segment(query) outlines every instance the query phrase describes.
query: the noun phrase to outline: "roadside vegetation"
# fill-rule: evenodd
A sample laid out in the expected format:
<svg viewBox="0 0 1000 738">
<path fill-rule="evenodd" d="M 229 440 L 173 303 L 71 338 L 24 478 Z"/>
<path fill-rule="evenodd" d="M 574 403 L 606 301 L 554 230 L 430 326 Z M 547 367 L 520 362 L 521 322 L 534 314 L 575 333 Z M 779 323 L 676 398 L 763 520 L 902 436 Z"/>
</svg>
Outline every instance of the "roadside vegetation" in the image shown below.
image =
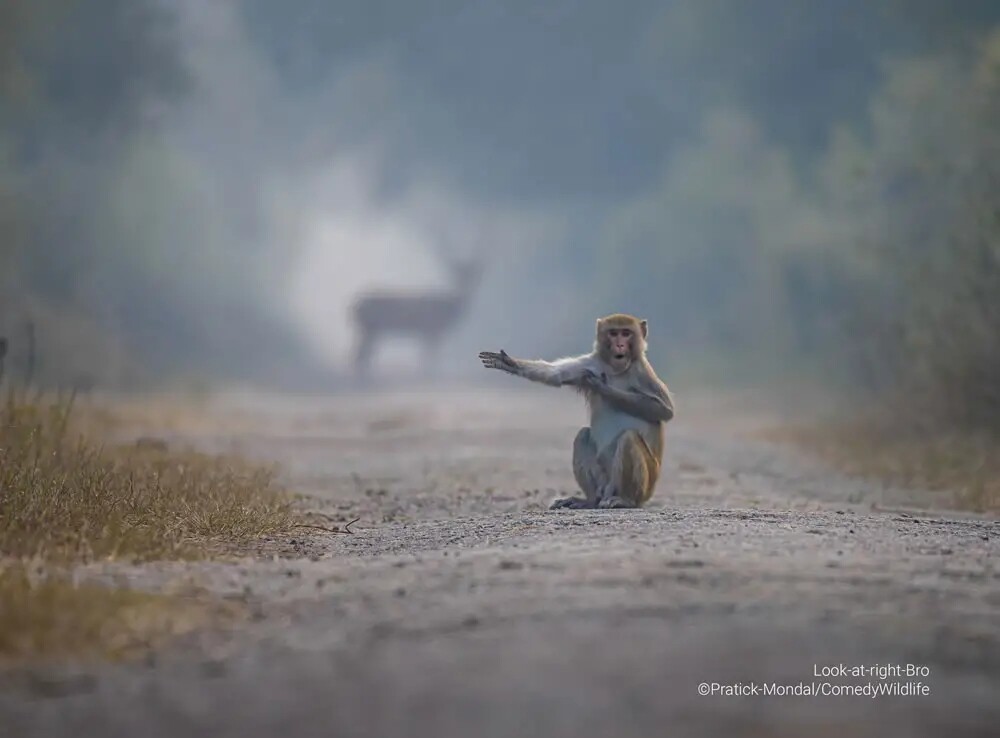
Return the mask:
<svg viewBox="0 0 1000 738">
<path fill-rule="evenodd" d="M 151 444 L 109 448 L 71 431 L 71 402 L 35 403 L 10 396 L 0 413 L 0 551 L 5 556 L 63 562 L 105 559 L 145 560 L 198 557 L 219 544 L 238 543 L 288 528 L 291 514 L 289 500 L 275 482 L 272 471 L 233 460 L 189 452 L 172 452 L 165 445 Z"/>
<path fill-rule="evenodd" d="M 913 500 L 912 504 L 917 507 L 929 504 L 934 507 L 1000 514 L 1000 441 L 991 433 L 963 430 L 924 432 L 894 430 L 894 426 L 872 421 L 778 428 L 759 434 L 766 440 L 792 444 L 845 472 L 899 487 L 930 491 L 931 496 Z"/>
<path fill-rule="evenodd" d="M 0 660 L 40 656 L 125 656 L 172 633 L 183 632 L 230 611 L 201 600 L 74 583 L 71 566 L 94 561 L 142 561 L 198 558 L 221 552 L 258 537 L 287 530 L 292 524 L 291 500 L 274 481 L 273 472 L 234 460 L 189 452 L 173 452 L 163 444 L 136 444 L 126 447 L 109 447 L 75 430 L 72 400 L 35 400 L 11 391 L 0 411 Z"/>
</svg>

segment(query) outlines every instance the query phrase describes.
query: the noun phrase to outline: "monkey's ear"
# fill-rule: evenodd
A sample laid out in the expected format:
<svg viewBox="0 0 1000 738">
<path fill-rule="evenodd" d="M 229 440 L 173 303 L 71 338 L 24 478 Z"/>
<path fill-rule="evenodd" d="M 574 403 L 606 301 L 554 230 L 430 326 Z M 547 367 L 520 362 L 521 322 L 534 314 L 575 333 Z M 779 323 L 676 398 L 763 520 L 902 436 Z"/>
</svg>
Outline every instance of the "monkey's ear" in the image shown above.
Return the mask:
<svg viewBox="0 0 1000 738">
<path fill-rule="evenodd" d="M 599 318 L 596 322 L 596 333 L 598 336 L 601 334 L 603 327 L 603 320 Z"/>
<path fill-rule="evenodd" d="M 640 329 L 642 336 L 644 340 L 648 337 L 648 321 L 644 319 L 640 321 Z"/>
</svg>

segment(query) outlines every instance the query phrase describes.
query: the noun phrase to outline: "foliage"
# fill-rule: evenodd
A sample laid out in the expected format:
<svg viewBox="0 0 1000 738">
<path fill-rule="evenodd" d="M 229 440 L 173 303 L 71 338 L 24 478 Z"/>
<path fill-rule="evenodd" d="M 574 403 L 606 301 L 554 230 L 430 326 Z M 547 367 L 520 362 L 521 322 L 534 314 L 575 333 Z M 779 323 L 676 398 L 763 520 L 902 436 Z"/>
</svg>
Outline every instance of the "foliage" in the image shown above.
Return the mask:
<svg viewBox="0 0 1000 738">
<path fill-rule="evenodd" d="M 176 6 L 154 0 L 42 0 L 5 4 L 0 14 L 0 334 L 9 336 L 13 366 L 37 365 L 33 380 L 48 386 L 99 384 L 117 386 L 160 380 L 178 373 L 252 372 L 262 340 L 286 355 L 297 348 L 269 302 L 278 291 L 273 264 L 262 260 L 253 181 L 219 169 L 186 135 L 193 113 L 185 107 L 201 90 L 182 42 L 181 16 Z M 37 338 L 36 361 L 29 360 L 30 346 L 24 335 L 30 324 Z"/>
<path fill-rule="evenodd" d="M 773 139 L 753 116 L 736 108 L 710 111 L 690 144 L 675 154 L 655 188 L 614 209 L 595 245 L 601 278 L 590 287 L 605 305 L 620 304 L 648 316 L 667 339 L 666 358 L 682 355 L 725 367 L 715 378 L 777 377 L 791 369 L 875 394 L 889 413 L 911 429 L 929 425 L 1000 429 L 1000 208 L 995 201 L 1000 168 L 1000 38 L 1000 31 L 963 50 L 950 49 L 885 61 L 882 83 L 874 92 L 865 119 L 832 126 L 828 146 L 816 157 L 799 157 Z"/>
<path fill-rule="evenodd" d="M 648 316 L 668 370 L 713 367 L 717 381 L 798 371 L 888 396 L 922 397 L 895 407 L 921 407 L 924 416 L 967 425 L 996 425 L 997 410 L 996 205 L 998 102 L 996 67 L 1000 6 L 987 0 L 802 3 L 795 0 L 638 2 L 614 11 L 598 0 L 492 3 L 304 0 L 292 9 L 257 0 L 214 6 L 139 0 L 39 0 L 0 8 L 0 334 L 11 334 L 11 366 L 25 367 L 23 325 L 29 316 L 38 326 L 38 380 L 61 385 L 89 375 L 122 385 L 144 374 L 207 371 L 244 377 L 269 358 L 285 365 L 299 346 L 274 308 L 288 302 L 281 267 L 295 256 L 269 229 L 265 190 L 275 169 L 290 181 L 338 156 L 374 151 L 375 211 L 425 181 L 453 183 L 472 202 L 571 222 L 564 242 L 519 251 L 512 325 L 524 322 L 557 282 L 568 317 L 529 321 L 537 332 L 563 333 L 572 312 L 631 310 Z M 537 334 L 526 340 L 571 351 L 578 340 Z M 302 214 L 290 206 L 281 216 L 293 222 Z"/>
<path fill-rule="evenodd" d="M 919 426 L 944 424 L 1000 430 L 1000 207 L 996 199 L 1000 165 L 1000 31 L 980 42 L 969 56 L 945 55 L 901 61 L 889 67 L 885 88 L 873 105 L 870 138 L 861 147 L 867 173 L 845 214 L 855 224 L 861 256 L 869 263 L 869 277 L 863 284 L 869 299 L 858 305 L 856 316 L 868 329 L 857 336 L 865 362 L 860 368 L 869 385 L 891 400 L 900 421 Z"/>
</svg>

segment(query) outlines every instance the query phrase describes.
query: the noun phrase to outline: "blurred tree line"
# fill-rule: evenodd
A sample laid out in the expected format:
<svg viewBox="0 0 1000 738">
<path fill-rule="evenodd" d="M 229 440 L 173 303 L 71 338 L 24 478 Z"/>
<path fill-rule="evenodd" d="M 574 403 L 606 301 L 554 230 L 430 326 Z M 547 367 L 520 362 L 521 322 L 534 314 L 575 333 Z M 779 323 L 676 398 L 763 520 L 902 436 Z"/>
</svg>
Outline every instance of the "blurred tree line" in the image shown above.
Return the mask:
<svg viewBox="0 0 1000 738">
<path fill-rule="evenodd" d="M 253 187 L 265 168 L 294 172 L 342 149 L 378 142 L 386 163 L 378 189 L 387 201 L 430 172 L 481 203 L 551 211 L 571 223 L 566 241 L 524 259 L 520 289 L 544 289 L 539 272 L 558 268 L 579 297 L 566 315 L 624 309 L 643 314 L 653 322 L 654 347 L 669 372 L 693 368 L 723 381 L 810 373 L 836 385 L 873 392 L 907 424 L 930 418 L 983 427 L 1000 426 L 1000 229 L 996 187 L 1000 122 L 1000 6 L 993 0 L 846 0 L 808 3 L 797 0 L 642 0 L 616 8 L 603 0 L 485 3 L 449 0 L 236 1 L 230 4 L 246 46 L 232 84 L 260 75 L 270 81 L 236 115 L 263 121 L 256 137 L 235 126 L 202 130 L 179 114 L 207 95 L 185 47 L 184 12 L 213 13 L 209 4 L 130 0 L 35 0 L 0 5 L 0 331 L 16 336 L 27 317 L 38 324 L 39 370 L 58 383 L 89 372 L 108 382 L 189 371 L 242 376 L 271 357 L 303 354 L 279 312 L 289 245 L 275 242 Z M 565 332 L 567 316 L 531 320 L 540 349 L 574 351 L 584 335 Z"/>
<path fill-rule="evenodd" d="M 660 316 L 666 357 L 682 368 L 693 358 L 695 368 L 725 379 L 811 374 L 849 391 L 866 407 L 872 396 L 902 424 L 916 429 L 942 423 L 1000 431 L 1000 95 L 1000 27 L 995 12 L 983 23 L 986 4 L 970 3 L 965 18 L 946 13 L 948 22 L 929 35 L 926 24 L 942 24 L 939 5 L 915 3 L 886 9 L 905 14 L 896 21 L 904 30 L 911 21 L 915 39 L 932 39 L 880 58 L 880 73 L 864 107 L 830 112 L 824 144 L 800 150 L 781 133 L 791 120 L 773 122 L 767 100 L 708 110 L 692 140 L 665 164 L 659 185 L 615 209 L 594 246 L 602 264 L 595 272 L 612 284 L 629 284 L 628 293 L 614 293 L 640 312 Z"/>
<path fill-rule="evenodd" d="M 287 327 L 276 325 L 268 307 L 262 307 L 266 270 L 256 232 L 224 208 L 225 187 L 208 160 L 201 160 L 169 130 L 197 85 L 184 61 L 177 16 L 170 4 L 151 0 L 17 0 L 0 4 L 0 334 L 10 337 L 13 374 L 23 375 L 33 363 L 36 381 L 49 384 L 138 384 L 181 373 L 244 372 L 261 365 L 261 345 L 270 340 L 276 348 L 288 347 Z"/>
</svg>

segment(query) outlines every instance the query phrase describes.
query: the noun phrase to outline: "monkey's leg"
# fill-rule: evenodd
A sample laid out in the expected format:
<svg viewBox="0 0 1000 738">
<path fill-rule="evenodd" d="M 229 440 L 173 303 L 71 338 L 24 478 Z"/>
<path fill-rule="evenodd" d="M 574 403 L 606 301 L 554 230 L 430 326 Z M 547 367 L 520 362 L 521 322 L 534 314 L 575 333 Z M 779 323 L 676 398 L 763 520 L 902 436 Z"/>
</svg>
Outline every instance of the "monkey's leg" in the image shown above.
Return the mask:
<svg viewBox="0 0 1000 738">
<path fill-rule="evenodd" d="M 609 469 L 609 490 L 604 495 L 599 504 L 600 508 L 633 508 L 642 506 L 651 496 L 659 474 L 659 464 L 638 432 L 632 430 L 622 433 L 614 447 L 614 453 Z"/>
<path fill-rule="evenodd" d="M 592 439 L 589 428 L 582 428 L 578 433 L 574 442 L 573 457 L 573 473 L 585 497 L 571 497 L 556 499 L 549 509 L 558 509 L 562 508 L 577 509 L 596 508 L 601 491 L 606 484 L 606 476 L 600 465 L 596 447 Z"/>
</svg>

